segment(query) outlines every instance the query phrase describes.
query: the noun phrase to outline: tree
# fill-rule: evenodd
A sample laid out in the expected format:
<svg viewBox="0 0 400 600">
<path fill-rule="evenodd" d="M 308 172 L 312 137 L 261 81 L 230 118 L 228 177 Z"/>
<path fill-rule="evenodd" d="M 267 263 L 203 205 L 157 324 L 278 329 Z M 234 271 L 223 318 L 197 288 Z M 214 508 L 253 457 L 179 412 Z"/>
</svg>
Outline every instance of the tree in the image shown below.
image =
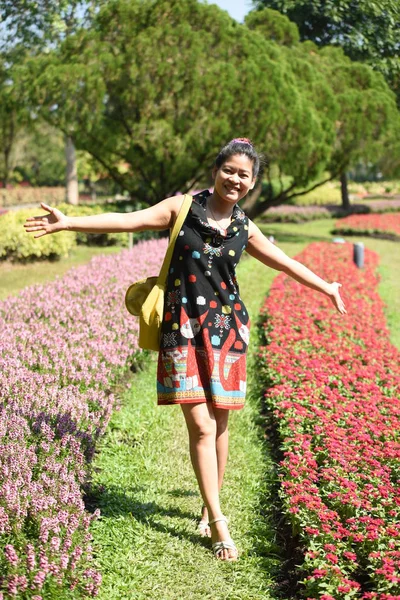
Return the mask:
<svg viewBox="0 0 400 600">
<path fill-rule="evenodd" d="M 65 148 L 64 139 L 61 132 L 51 127 L 42 121 L 34 120 L 21 130 L 16 140 L 13 153 L 14 157 L 13 163 L 14 169 L 12 175 L 14 180 L 22 180 L 27 181 L 34 186 L 56 186 L 63 185 L 65 178 Z"/>
<path fill-rule="evenodd" d="M 342 185 L 342 204 L 345 209 L 349 209 L 349 200 L 347 189 L 346 170 L 360 158 L 368 160 L 376 159 L 382 149 L 382 142 L 391 126 L 399 120 L 399 115 L 394 104 L 394 97 L 380 73 L 375 73 L 369 66 L 353 61 L 346 57 L 341 49 L 332 47 L 320 50 L 313 42 L 308 41 L 301 44 L 293 44 L 288 48 L 284 48 L 287 55 L 287 60 L 291 61 L 293 70 L 303 83 L 300 87 L 309 89 L 313 98 L 327 95 L 321 86 L 321 78 L 313 82 L 315 70 L 323 77 L 325 84 L 329 86 L 337 102 L 338 112 L 334 118 L 336 135 L 332 157 L 327 166 L 331 179 L 338 177 Z M 264 21 L 274 20 L 276 11 L 264 9 L 250 14 L 252 21 L 260 32 L 268 32 L 271 28 Z M 282 190 L 284 197 L 289 199 L 303 193 L 309 188 L 300 190 L 295 178 L 288 190 Z M 301 65 L 305 62 L 314 69 L 306 71 Z M 323 184 L 326 179 L 315 183 L 311 189 Z M 324 101 L 319 106 L 320 113 L 324 111 Z M 332 119 L 332 112 L 325 109 Z M 284 15 L 280 15 L 280 19 L 288 19 Z M 292 192 L 293 186 L 298 189 Z"/>
<path fill-rule="evenodd" d="M 335 2 L 323 0 L 255 0 L 254 4 L 258 9 L 269 8 L 278 10 L 296 24 L 300 33 L 301 40 L 311 40 L 319 46 L 334 45 L 342 47 L 346 55 L 356 61 L 366 62 L 382 73 L 389 85 L 397 95 L 397 100 L 400 107 L 400 61 L 399 57 L 400 39 L 400 3 L 396 0 L 341 0 Z"/>
<path fill-rule="evenodd" d="M 349 60 L 343 54 L 325 55 L 311 42 L 282 45 L 266 40 L 262 20 L 252 24 L 253 30 L 237 23 L 217 7 L 190 0 L 183 3 L 176 0 L 111 0 L 95 16 L 92 28 L 79 30 L 51 52 L 34 58 L 26 65 L 23 76 L 39 115 L 71 137 L 78 149 L 90 153 L 120 186 L 138 200 L 151 204 L 205 181 L 216 152 L 227 140 L 242 135 L 250 136 L 268 159 L 266 169 L 267 185 L 260 186 L 246 204 L 247 211 L 253 216 L 323 183 L 324 171 L 335 168 L 356 156 L 364 142 L 361 135 L 354 136 L 355 145 L 342 144 L 355 121 L 362 129 L 362 121 L 345 102 L 332 74 L 336 69 L 348 71 Z M 392 98 L 385 82 L 358 72 L 356 67 L 351 76 L 342 77 L 345 94 L 352 87 L 359 91 L 353 108 L 376 123 L 373 144 L 379 140 L 386 125 Z M 386 105 L 373 95 L 377 85 L 382 85 L 381 93 L 390 95 Z M 382 108 L 384 112 L 380 122 L 375 113 Z M 373 75 L 371 68 L 360 66 Z"/>
<path fill-rule="evenodd" d="M 296 25 L 277 11 L 266 8 L 259 11 L 252 11 L 245 16 L 245 23 L 249 29 L 256 30 L 260 33 L 267 39 L 275 42 L 281 45 L 292 46 L 300 41 L 299 31 Z"/>
<path fill-rule="evenodd" d="M 260 145 L 272 144 L 276 131 L 285 129 L 286 121 L 294 118 L 291 110 L 301 111 L 301 98 L 294 90 L 285 66 L 277 61 L 273 48 L 215 6 L 207 6 L 193 0 L 147 2 L 119 0 L 107 3 L 97 16 L 92 31 L 81 31 L 66 40 L 59 50 L 32 62 L 34 93 L 42 114 L 72 137 L 78 148 L 85 150 L 95 157 L 120 185 L 138 198 L 152 203 L 196 184 L 209 169 L 216 151 L 227 139 L 249 132 Z M 282 118 L 281 109 L 282 97 L 287 102 L 287 118 Z"/>
<path fill-rule="evenodd" d="M 62 40 L 80 27 L 88 26 L 102 0 L 0 0 L 0 17 L 3 24 L 2 39 L 2 50 L 6 51 L 17 46 L 21 49 L 25 48 L 37 52 L 50 47 L 55 47 Z"/>
<path fill-rule="evenodd" d="M 9 179 L 10 172 L 12 169 L 12 153 L 15 146 L 15 142 L 21 130 L 27 123 L 29 118 L 29 114 L 26 108 L 26 101 L 24 98 L 24 90 L 17 85 L 15 80 L 16 74 L 9 69 L 4 60 L 0 60 L 0 154 L 1 158 L 0 163 L 0 179 L 4 187 L 6 187 Z"/>
<path fill-rule="evenodd" d="M 102 0 L 0 0 L 0 14 L 3 25 L 2 51 L 9 54 L 8 62 L 22 62 L 27 53 L 36 54 L 44 50 L 55 47 L 80 27 L 88 26 Z M 73 204 L 78 204 L 78 198 L 77 171 L 75 157 L 75 150 L 71 138 L 66 136 L 65 140 L 66 170 L 66 191 L 67 201 Z M 10 61 L 10 49 L 14 60 Z"/>
</svg>

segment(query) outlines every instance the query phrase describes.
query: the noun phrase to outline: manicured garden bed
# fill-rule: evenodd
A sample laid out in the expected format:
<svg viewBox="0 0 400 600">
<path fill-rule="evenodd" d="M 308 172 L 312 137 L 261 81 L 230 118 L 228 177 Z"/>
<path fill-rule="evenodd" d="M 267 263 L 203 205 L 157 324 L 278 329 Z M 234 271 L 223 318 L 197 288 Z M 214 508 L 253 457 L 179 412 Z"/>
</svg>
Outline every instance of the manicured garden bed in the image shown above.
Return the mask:
<svg viewBox="0 0 400 600">
<path fill-rule="evenodd" d="M 352 261 L 352 244 L 313 243 L 296 258 L 328 280 L 341 282 L 348 314 L 340 317 L 328 299 L 281 274 L 275 280 L 262 310 L 263 326 L 266 342 L 259 350 L 259 367 L 266 386 L 265 402 L 283 453 L 280 465 L 281 487 L 280 493 L 287 518 L 304 545 L 305 555 L 302 570 L 305 597 L 332 600 L 358 598 L 384 600 L 399 600 L 400 578 L 400 504 L 399 469 L 400 447 L 399 352 L 390 342 L 383 311 L 383 304 L 377 292 L 378 280 L 376 272 L 379 257 L 367 248 L 364 269 L 357 269 Z"/>
<path fill-rule="evenodd" d="M 124 293 L 129 284 L 137 279 L 157 273 L 166 247 L 166 240 L 153 240 L 140 243 L 130 252 L 126 250 L 117 255 L 96 257 L 88 264 L 72 270 L 64 277 L 48 284 L 32 286 L 0 303 L 0 328 L 2 333 L 0 351 L 0 530 L 2 535 L 0 553 L 0 598 L 76 598 L 96 595 L 101 578 L 92 563 L 89 527 L 93 517 L 85 510 L 82 491 L 98 439 L 103 435 L 113 410 L 118 409 L 118 400 L 112 392 L 113 387 L 135 360 L 138 324 L 123 307 Z"/>
<path fill-rule="evenodd" d="M 400 213 L 388 213 L 384 214 L 352 215 L 336 221 L 335 228 L 333 232 L 345 235 L 370 235 L 387 239 L 400 240 Z"/>
<path fill-rule="evenodd" d="M 350 218 L 367 215 L 372 217 L 376 214 L 378 215 L 389 212 L 400 211 L 400 199 L 392 199 L 388 200 L 369 200 L 362 203 L 357 202 L 351 204 L 349 211 L 345 211 L 341 206 L 332 204 L 320 205 L 296 205 L 284 204 L 268 209 L 260 218 L 261 221 L 266 223 L 271 222 L 291 222 L 298 223 L 333 217 L 342 217 L 338 223 L 345 221 L 346 216 Z"/>
</svg>

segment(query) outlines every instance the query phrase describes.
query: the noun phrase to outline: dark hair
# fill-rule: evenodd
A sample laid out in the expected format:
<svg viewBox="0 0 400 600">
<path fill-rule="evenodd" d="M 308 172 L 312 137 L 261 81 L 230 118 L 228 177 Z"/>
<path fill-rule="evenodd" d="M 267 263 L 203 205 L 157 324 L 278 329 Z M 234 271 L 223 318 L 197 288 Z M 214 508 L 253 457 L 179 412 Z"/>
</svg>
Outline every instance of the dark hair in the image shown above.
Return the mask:
<svg viewBox="0 0 400 600">
<path fill-rule="evenodd" d="M 232 140 L 221 149 L 215 160 L 215 165 L 218 169 L 232 156 L 238 154 L 244 154 L 253 162 L 253 178 L 256 178 L 260 169 L 260 157 L 250 140 L 246 138 L 236 138 Z"/>
</svg>

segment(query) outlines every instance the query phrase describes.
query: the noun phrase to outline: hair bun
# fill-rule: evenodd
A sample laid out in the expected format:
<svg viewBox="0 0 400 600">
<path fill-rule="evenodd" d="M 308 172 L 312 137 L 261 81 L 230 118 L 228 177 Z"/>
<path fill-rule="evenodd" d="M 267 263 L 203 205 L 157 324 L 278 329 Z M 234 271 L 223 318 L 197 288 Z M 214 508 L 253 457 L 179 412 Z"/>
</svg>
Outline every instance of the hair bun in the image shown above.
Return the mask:
<svg viewBox="0 0 400 600">
<path fill-rule="evenodd" d="M 254 146 L 253 145 L 250 139 L 246 138 L 235 138 L 229 143 L 243 143 L 248 144 L 252 146 Z"/>
</svg>

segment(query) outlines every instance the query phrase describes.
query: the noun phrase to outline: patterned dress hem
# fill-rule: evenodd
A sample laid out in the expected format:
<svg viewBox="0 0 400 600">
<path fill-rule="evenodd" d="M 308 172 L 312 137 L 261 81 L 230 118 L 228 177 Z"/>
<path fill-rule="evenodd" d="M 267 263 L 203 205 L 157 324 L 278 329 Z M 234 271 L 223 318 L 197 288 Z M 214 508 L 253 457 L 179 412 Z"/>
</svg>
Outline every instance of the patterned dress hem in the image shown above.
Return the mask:
<svg viewBox="0 0 400 600">
<path fill-rule="evenodd" d="M 223 409 L 228 410 L 239 410 L 244 408 L 244 403 L 238 404 L 227 405 L 223 404 L 217 404 L 211 400 L 200 399 L 191 399 L 171 401 L 165 401 L 159 400 L 157 405 L 169 405 L 186 404 L 209 403 L 213 405 L 214 407 Z"/>
</svg>

